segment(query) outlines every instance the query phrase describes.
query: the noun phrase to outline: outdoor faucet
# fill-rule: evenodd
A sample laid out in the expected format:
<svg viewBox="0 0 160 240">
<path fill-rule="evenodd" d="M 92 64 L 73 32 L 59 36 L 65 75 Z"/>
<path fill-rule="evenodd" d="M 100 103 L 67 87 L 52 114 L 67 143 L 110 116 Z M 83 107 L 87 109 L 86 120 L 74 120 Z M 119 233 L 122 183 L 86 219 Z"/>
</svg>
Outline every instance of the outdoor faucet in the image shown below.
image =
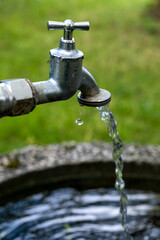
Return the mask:
<svg viewBox="0 0 160 240">
<path fill-rule="evenodd" d="M 110 102 L 111 98 L 111 94 L 106 90 L 99 88 L 94 78 L 88 70 L 83 66 L 82 67 L 82 62 L 84 57 L 83 53 L 75 48 L 75 41 L 73 37 L 72 39 L 73 30 L 89 30 L 89 22 L 74 22 L 70 20 L 65 20 L 64 22 L 48 21 L 48 29 L 51 30 L 64 29 L 64 36 L 61 38 L 59 48 L 53 49 L 50 50 L 49 80 L 45 81 L 31 83 L 28 79 L 16 79 L 6 80 L 0 81 L 0 117 L 9 116 L 14 116 L 26 114 L 32 111 L 35 107 L 37 105 L 45 103 L 70 99 L 79 89 L 78 98 L 79 103 L 83 105 L 96 107 L 105 105 Z"/>
</svg>

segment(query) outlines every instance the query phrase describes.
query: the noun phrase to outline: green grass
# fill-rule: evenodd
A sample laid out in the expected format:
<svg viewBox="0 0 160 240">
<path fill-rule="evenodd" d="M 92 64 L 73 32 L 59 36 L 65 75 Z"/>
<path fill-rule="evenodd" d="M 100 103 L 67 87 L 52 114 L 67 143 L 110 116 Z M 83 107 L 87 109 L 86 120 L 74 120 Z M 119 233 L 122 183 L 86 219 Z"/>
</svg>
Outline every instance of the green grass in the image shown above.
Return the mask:
<svg viewBox="0 0 160 240">
<path fill-rule="evenodd" d="M 69 18 L 75 21 L 90 21 L 91 28 L 89 32 L 74 31 L 74 36 L 76 40 L 76 47 L 84 52 L 85 57 L 84 61 L 84 65 L 89 69 L 96 79 L 99 86 L 109 90 L 112 94 L 112 99 L 110 107 L 118 123 L 118 129 L 121 137 L 124 142 L 131 142 L 145 144 L 160 144 L 160 132 L 159 128 L 160 110 L 159 96 L 160 90 L 160 86 L 159 82 L 160 78 L 160 28 L 160 24 L 151 19 L 143 14 L 151 0 L 136 0 L 132 1 L 124 0 L 44 0 L 0 0 L 0 79 L 19 78 L 27 78 L 32 81 L 39 81 L 48 79 L 49 71 L 49 66 L 47 62 L 49 58 L 49 50 L 58 46 L 62 31 L 48 31 L 46 26 L 47 20 L 52 20 L 63 21 Z M 71 140 L 80 141 L 93 141 L 98 140 L 109 141 L 104 123 L 101 122 L 97 110 L 93 108 L 83 107 L 83 116 L 84 124 L 81 126 L 76 126 L 75 121 L 79 116 L 80 108 L 75 95 L 73 98 L 63 102 L 58 102 L 37 106 L 35 110 L 28 115 L 14 118 L 7 117 L 0 120 L 0 133 L 1 137 L 0 146 L 0 152 L 2 152 L 22 147 L 28 144 L 46 144 Z"/>
</svg>

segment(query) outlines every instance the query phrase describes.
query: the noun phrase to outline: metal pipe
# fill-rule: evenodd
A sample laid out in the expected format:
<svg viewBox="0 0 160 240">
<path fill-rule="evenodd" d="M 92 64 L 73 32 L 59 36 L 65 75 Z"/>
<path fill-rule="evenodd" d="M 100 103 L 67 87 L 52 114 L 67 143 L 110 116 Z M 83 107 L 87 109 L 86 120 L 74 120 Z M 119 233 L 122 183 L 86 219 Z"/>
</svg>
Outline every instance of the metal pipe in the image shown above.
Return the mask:
<svg viewBox="0 0 160 240">
<path fill-rule="evenodd" d="M 42 104 L 50 102 L 58 101 L 61 100 L 63 94 L 61 89 L 58 85 L 56 81 L 53 79 L 51 79 L 47 81 L 36 82 L 32 83 L 33 87 L 35 91 L 36 106 L 37 105 Z"/>
</svg>

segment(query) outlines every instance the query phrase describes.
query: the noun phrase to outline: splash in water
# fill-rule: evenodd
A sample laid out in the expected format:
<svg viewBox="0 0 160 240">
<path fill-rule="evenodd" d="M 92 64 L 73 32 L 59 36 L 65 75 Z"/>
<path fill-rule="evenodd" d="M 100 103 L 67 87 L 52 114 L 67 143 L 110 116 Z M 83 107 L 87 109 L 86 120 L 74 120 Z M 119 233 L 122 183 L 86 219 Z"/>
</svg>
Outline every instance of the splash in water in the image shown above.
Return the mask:
<svg viewBox="0 0 160 240">
<path fill-rule="evenodd" d="M 116 167 L 115 170 L 116 176 L 115 187 L 120 193 L 120 211 L 122 220 L 122 225 L 126 234 L 126 236 L 127 240 L 132 240 L 134 239 L 130 236 L 127 224 L 127 201 L 128 203 L 127 195 L 125 191 L 125 183 L 123 179 L 123 161 L 121 156 L 123 151 L 123 145 L 122 141 L 119 136 L 117 129 L 116 121 L 115 120 L 113 115 L 111 111 L 108 110 L 107 106 L 102 106 L 104 107 L 97 107 L 97 108 L 99 111 L 101 120 L 104 121 L 107 125 L 107 129 L 108 133 L 112 140 L 113 146 L 113 156 L 115 163 Z"/>
</svg>

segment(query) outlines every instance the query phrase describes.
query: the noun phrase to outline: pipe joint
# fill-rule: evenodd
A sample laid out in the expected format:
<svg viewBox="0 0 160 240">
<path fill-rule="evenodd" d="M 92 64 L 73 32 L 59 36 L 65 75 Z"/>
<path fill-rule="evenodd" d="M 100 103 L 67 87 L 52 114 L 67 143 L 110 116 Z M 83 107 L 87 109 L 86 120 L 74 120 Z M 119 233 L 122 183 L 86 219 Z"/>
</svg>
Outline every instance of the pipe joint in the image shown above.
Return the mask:
<svg viewBox="0 0 160 240">
<path fill-rule="evenodd" d="M 0 117 L 9 116 L 15 116 L 27 114 L 33 110 L 35 108 L 36 104 L 35 98 L 34 89 L 31 82 L 27 79 L 12 79 L 8 80 L 2 81 L 0 83 Z"/>
</svg>

